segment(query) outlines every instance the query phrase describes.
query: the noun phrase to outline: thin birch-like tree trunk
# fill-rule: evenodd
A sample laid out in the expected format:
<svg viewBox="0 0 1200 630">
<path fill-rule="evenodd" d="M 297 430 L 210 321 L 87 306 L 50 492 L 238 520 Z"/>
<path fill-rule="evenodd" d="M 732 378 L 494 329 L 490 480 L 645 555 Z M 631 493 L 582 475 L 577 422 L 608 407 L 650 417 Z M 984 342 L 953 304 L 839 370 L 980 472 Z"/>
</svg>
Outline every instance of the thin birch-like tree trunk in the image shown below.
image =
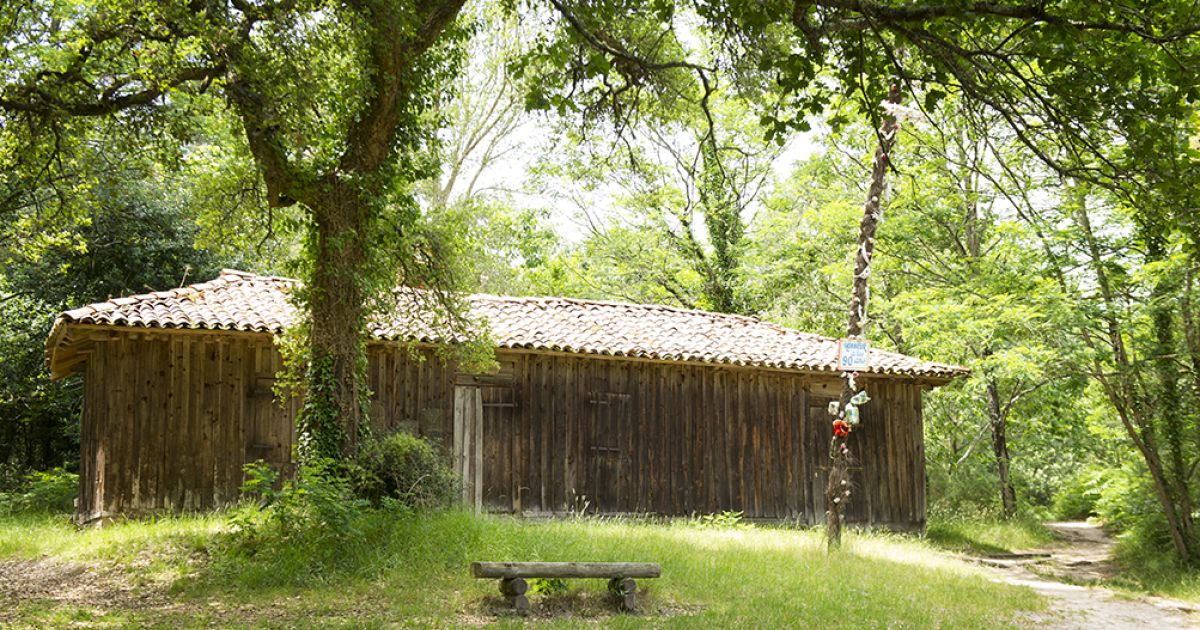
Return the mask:
<svg viewBox="0 0 1200 630">
<path fill-rule="evenodd" d="M 898 122 L 894 112 L 889 109 L 886 113 L 878 135 L 879 143 L 874 156 L 872 173 L 859 234 L 852 296 L 846 337 L 862 337 L 865 328 L 869 291 L 870 264 L 875 244 L 875 235 L 882 217 L 882 197 L 885 187 L 891 152 L 898 134 Z M 849 435 L 839 436 L 835 434 L 831 441 L 831 460 L 825 493 L 826 503 L 826 538 L 830 550 L 841 546 L 842 516 L 851 495 L 851 488 L 848 469 L 852 459 L 848 442 Z M 852 375 L 846 374 L 840 398 L 840 403 L 832 421 L 840 420 L 852 396 L 856 393 Z M 900 102 L 899 84 L 893 84 L 886 102 L 894 106 Z"/>
</svg>

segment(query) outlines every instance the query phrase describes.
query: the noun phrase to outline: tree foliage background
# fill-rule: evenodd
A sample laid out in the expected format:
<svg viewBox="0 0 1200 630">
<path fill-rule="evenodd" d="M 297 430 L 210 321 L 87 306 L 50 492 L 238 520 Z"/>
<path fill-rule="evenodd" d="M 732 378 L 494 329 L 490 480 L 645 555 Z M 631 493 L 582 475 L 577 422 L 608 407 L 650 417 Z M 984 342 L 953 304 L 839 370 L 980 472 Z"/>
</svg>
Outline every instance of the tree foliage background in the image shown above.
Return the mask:
<svg viewBox="0 0 1200 630">
<path fill-rule="evenodd" d="M 205 279 L 222 265 L 301 276 L 309 318 L 299 359 L 312 395 L 300 422 L 314 452 L 336 456 L 354 447 L 365 391 L 361 380 L 363 323 L 399 283 L 442 288 L 439 309 L 454 314 L 454 289 L 638 300 L 748 314 L 837 336 L 845 313 L 866 173 L 883 95 L 897 81 L 909 111 L 896 155 L 872 279 L 871 336 L 875 345 L 972 367 L 972 377 L 928 396 L 926 424 L 931 488 L 938 511 L 1100 515 L 1190 563 L 1200 562 L 1195 526 L 1200 440 L 1200 324 L 1197 319 L 1200 212 L 1200 25 L 1193 2 L 1131 3 L 811 0 L 806 2 L 535 1 L 495 3 L 355 1 L 7 2 L 0 10 L 0 301 L 3 389 L 0 399 L 0 464 L 34 469 L 71 462 L 78 412 L 77 383 L 50 384 L 41 365 L 41 341 L 55 311 L 114 295 Z M 535 163 L 528 184 L 482 187 L 480 174 L 511 159 Z M 585 228 L 564 237 L 561 206 L 575 204 Z M 809 145 L 809 156 L 789 165 L 779 157 L 789 142 Z M 533 126 L 552 139 L 535 150 L 521 140 Z"/>
</svg>

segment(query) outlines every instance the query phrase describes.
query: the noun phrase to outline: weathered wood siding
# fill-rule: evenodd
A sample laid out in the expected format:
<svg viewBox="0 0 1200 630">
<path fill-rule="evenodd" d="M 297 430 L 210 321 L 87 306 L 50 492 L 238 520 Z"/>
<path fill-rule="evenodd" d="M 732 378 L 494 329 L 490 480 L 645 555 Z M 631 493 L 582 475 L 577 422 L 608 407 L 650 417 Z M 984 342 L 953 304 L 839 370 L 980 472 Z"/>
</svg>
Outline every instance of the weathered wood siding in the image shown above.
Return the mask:
<svg viewBox="0 0 1200 630">
<path fill-rule="evenodd" d="M 486 376 L 460 375 L 437 359 L 396 346 L 370 347 L 371 422 L 375 431 L 403 430 L 430 437 L 450 455 L 455 452 L 455 399 L 478 401 L 482 417 L 481 502 L 485 509 L 525 513 L 579 511 L 613 513 L 696 514 L 733 510 L 757 518 L 821 522 L 825 510 L 823 492 L 831 428 L 825 409 L 840 387 L 836 379 L 781 371 L 510 351 L 497 353 L 501 372 Z M 174 334 L 136 338 L 122 335 L 98 342 L 87 367 L 84 423 L 81 514 L 204 509 L 234 500 L 241 481 L 241 465 L 262 458 L 286 472 L 290 470 L 295 402 L 285 409 L 270 396 L 279 357 L 265 337 Z M 851 436 L 851 448 L 863 464 L 854 469 L 854 497 L 847 512 L 851 520 L 898 527 L 920 527 L 925 513 L 920 384 L 900 379 L 863 378 L 873 400 L 863 409 L 863 426 Z"/>
<path fill-rule="evenodd" d="M 85 371 L 85 398 L 81 432 L 81 490 L 79 514 L 84 521 L 115 514 L 209 509 L 236 500 L 242 481 L 242 465 L 262 458 L 284 473 L 290 473 L 294 425 L 284 419 L 295 415 L 296 404 L 293 400 L 286 410 L 272 398 L 274 378 L 282 364 L 278 353 L 265 337 L 175 334 L 167 335 L 122 335 L 96 340 Z"/>
<path fill-rule="evenodd" d="M 822 522 L 825 508 L 823 495 L 831 427 L 826 408 L 840 387 L 840 380 L 748 368 L 702 366 L 557 355 L 512 353 L 499 355 L 509 366 L 510 378 L 490 377 L 476 386 L 483 390 L 484 442 L 484 506 L 493 510 L 520 512 L 558 512 L 570 510 L 609 513 L 697 514 L 733 510 L 754 518 Z M 851 447 L 862 463 L 854 469 L 854 497 L 849 510 L 850 520 L 900 527 L 920 526 L 924 521 L 924 461 L 920 407 L 921 387 L 915 383 L 886 379 L 863 379 L 874 399 L 863 410 L 863 426 L 852 436 Z"/>
</svg>

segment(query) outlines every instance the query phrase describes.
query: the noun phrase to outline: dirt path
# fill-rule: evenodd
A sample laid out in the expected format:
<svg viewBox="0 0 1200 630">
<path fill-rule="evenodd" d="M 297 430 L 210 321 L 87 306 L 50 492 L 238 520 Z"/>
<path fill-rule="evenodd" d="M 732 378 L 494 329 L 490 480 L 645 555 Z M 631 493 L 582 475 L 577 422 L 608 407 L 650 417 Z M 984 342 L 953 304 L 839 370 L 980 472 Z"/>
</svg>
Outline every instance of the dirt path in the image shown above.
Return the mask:
<svg viewBox="0 0 1200 630">
<path fill-rule="evenodd" d="M 1118 570 L 1111 558 L 1113 542 L 1100 526 L 1084 522 L 1046 523 L 1061 541 L 1058 545 L 1008 557 L 986 558 L 983 562 L 997 569 L 996 580 L 1031 588 L 1052 601 L 1049 614 L 1034 615 L 1029 620 L 1030 626 L 1063 630 L 1186 629 L 1200 629 L 1200 608 L 1188 603 L 1147 596 L 1132 598 L 1102 587 L 1081 585 L 1114 576 Z"/>
</svg>

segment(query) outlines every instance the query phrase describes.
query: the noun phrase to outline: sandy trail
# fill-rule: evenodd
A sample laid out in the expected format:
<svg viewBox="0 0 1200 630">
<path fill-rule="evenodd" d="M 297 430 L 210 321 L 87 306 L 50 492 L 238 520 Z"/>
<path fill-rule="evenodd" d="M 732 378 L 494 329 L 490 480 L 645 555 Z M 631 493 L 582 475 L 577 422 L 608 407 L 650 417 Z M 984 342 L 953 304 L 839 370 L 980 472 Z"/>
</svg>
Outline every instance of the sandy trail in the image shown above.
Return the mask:
<svg viewBox="0 0 1200 630">
<path fill-rule="evenodd" d="M 1111 577 L 1118 571 L 1111 558 L 1113 542 L 1100 526 L 1084 522 L 1058 522 L 1046 524 L 1063 541 L 1054 547 L 1032 551 L 1029 557 L 995 558 L 983 559 L 984 563 L 996 568 L 995 579 L 1001 582 L 1028 587 L 1051 600 L 1050 613 L 1030 615 L 1029 627 L 1048 628 L 1059 630 L 1200 629 L 1200 617 L 1197 606 L 1183 602 L 1148 596 L 1132 598 L 1102 587 L 1080 585 Z"/>
</svg>

